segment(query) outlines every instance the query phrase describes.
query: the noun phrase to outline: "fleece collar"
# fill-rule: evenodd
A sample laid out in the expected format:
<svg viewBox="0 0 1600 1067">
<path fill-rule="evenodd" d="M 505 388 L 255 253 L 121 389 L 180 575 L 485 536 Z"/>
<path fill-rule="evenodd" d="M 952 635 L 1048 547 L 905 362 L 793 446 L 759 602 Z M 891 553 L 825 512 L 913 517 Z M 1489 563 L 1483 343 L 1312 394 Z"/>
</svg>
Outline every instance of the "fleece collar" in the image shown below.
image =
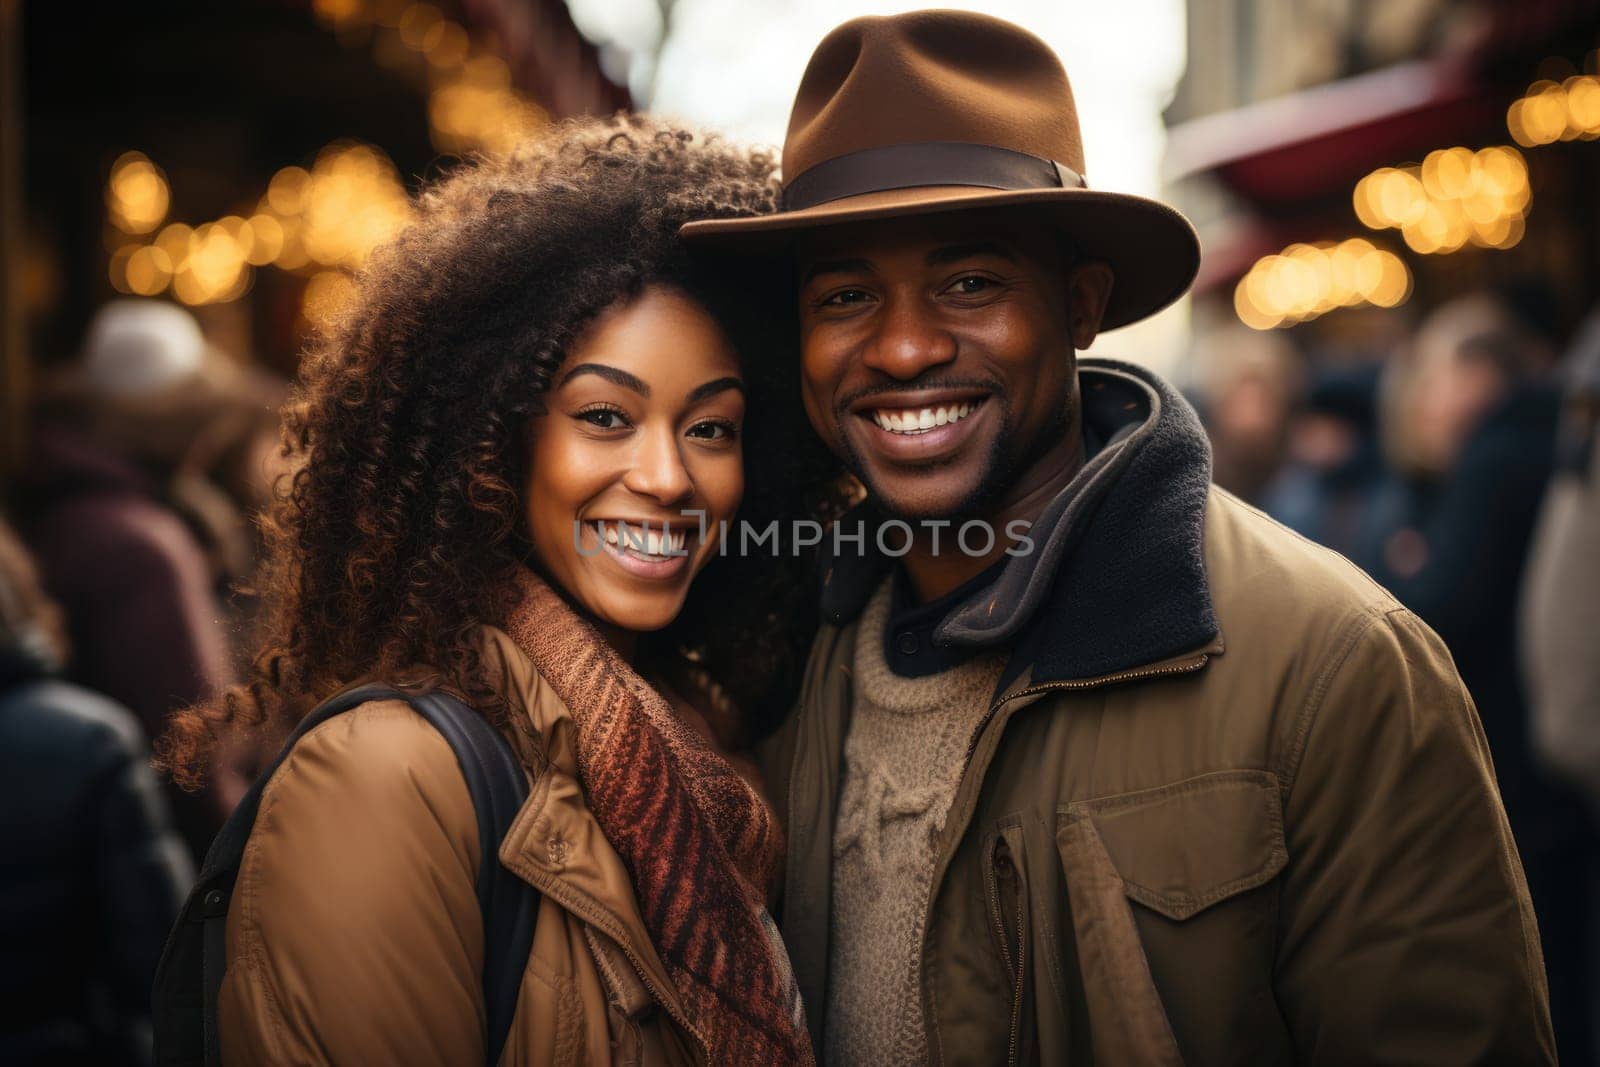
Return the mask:
<svg viewBox="0 0 1600 1067">
<path fill-rule="evenodd" d="M 1007 680 L 1031 666 L 1032 682 L 1092 678 L 1156 662 L 1207 645 L 1219 632 L 1204 565 L 1203 528 L 1211 468 L 1210 446 L 1194 410 L 1168 383 L 1144 368 L 1111 360 L 1085 359 L 1079 362 L 1080 390 L 1088 438 L 1104 442 L 1069 485 L 1045 507 L 1029 533 L 1034 550 L 1008 559 L 995 581 L 952 610 L 934 634 L 936 642 L 959 648 L 1015 647 Z M 856 617 L 893 561 L 876 551 L 876 538 L 868 535 L 865 552 L 839 553 L 826 569 L 822 599 L 823 618 L 838 626 Z M 869 509 L 862 517 L 870 529 L 878 519 Z"/>
</svg>

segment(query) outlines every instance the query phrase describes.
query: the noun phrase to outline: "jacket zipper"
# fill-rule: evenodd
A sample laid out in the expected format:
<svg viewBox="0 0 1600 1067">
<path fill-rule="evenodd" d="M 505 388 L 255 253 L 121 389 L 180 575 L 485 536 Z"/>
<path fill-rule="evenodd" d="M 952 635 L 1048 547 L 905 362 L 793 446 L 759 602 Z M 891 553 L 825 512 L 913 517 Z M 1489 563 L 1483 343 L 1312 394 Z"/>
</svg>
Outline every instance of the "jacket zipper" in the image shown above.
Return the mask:
<svg viewBox="0 0 1600 1067">
<path fill-rule="evenodd" d="M 1003 962 L 1013 982 L 1013 996 L 1010 1018 L 1008 1065 L 1017 1064 L 1022 1002 L 1025 977 L 1026 943 L 1023 937 L 1023 903 L 1014 863 L 1011 859 L 1006 841 L 1002 838 L 997 841 L 993 861 L 996 876 L 992 890 L 992 903 Z M 1014 903 L 1013 928 L 1016 932 L 1015 968 L 1012 961 L 1011 935 L 1005 928 L 1004 913 L 999 885 L 1003 881 L 1008 884 L 1008 892 Z"/>
<path fill-rule="evenodd" d="M 1092 679 L 1053 681 L 1027 687 L 996 700 L 989 708 L 970 737 L 966 752 L 962 777 L 963 785 L 979 741 L 1000 709 L 1013 700 L 1057 690 L 1083 690 L 1135 679 L 1196 672 L 1209 662 L 1210 653 L 1201 653 L 1179 663 L 1125 671 Z M 942 854 L 936 864 L 935 884 L 930 887 L 923 920 L 924 954 L 932 921 L 933 903 L 946 872 L 950 857 Z M 943 1062 L 942 1052 L 937 1043 L 934 1020 L 927 1013 L 927 1003 L 924 995 L 924 1016 L 929 1037 L 930 1051 L 936 1062 Z M 1020 977 L 1017 994 L 1014 998 L 1010 1056 L 1015 1060 L 1020 1022 Z M 919 983 L 926 993 L 926 982 L 920 980 L 923 963 L 919 962 Z M 963 790 L 958 784 L 957 798 Z M 952 824 L 946 823 L 946 832 Z"/>
<path fill-rule="evenodd" d="M 1126 671 L 1102 677 L 1090 679 L 1053 681 L 1027 687 L 1005 696 L 993 703 L 970 737 L 965 757 L 969 762 L 981 737 L 1000 708 L 1011 701 L 1056 690 L 1083 690 L 1141 678 L 1194 672 L 1205 666 L 1210 657 L 1208 653 L 1202 653 L 1191 659 L 1177 664 Z"/>
</svg>

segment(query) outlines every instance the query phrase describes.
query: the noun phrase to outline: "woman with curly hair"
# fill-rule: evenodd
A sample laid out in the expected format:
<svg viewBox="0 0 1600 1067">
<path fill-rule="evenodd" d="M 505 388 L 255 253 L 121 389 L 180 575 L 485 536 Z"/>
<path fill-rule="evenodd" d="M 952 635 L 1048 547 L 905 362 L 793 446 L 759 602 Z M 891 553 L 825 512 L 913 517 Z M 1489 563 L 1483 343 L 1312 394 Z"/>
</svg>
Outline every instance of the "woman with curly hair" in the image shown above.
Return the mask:
<svg viewBox="0 0 1600 1067">
<path fill-rule="evenodd" d="M 807 560 L 785 552 L 718 553 L 718 527 L 736 516 L 760 528 L 805 516 L 830 478 L 779 369 L 786 330 L 761 295 L 687 255 L 675 235 L 685 220 L 770 211 L 775 188 L 770 158 L 640 119 L 563 126 L 518 158 L 464 169 L 422 195 L 417 222 L 371 260 L 353 305 L 308 358 L 285 429 L 296 472 L 267 525 L 270 555 L 261 585 L 269 626 L 252 682 L 175 719 L 162 758 L 177 777 L 194 776 L 219 738 L 243 728 L 283 737 L 322 699 L 359 682 L 443 687 L 498 725 L 531 778 L 531 796 L 498 849 L 498 860 L 542 893 L 530 956 L 501 1063 L 810 1062 L 812 1056 L 787 959 L 766 911 L 783 853 L 782 836 L 746 749 L 787 706 L 812 628 Z M 449 744 L 403 701 L 372 701 L 311 728 L 264 787 L 226 921 L 226 965 L 217 1007 L 224 1062 L 467 1063 L 484 1059 L 483 926 L 473 884 L 480 857 L 471 798 Z"/>
</svg>

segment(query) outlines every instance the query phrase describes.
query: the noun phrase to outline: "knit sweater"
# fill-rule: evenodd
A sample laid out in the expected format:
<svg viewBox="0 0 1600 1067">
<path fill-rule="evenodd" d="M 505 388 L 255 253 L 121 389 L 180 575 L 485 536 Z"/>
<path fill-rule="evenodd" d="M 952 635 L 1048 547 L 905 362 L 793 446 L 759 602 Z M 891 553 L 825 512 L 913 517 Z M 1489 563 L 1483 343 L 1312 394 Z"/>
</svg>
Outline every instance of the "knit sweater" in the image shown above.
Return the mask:
<svg viewBox="0 0 1600 1067">
<path fill-rule="evenodd" d="M 832 911 L 824 1061 L 833 1064 L 920 1064 L 927 1061 L 927 1039 L 921 1013 L 918 963 L 938 838 L 960 777 L 969 740 L 986 711 L 1004 665 L 1004 653 L 987 652 L 940 674 L 915 678 L 895 676 L 884 658 L 883 635 L 890 609 L 891 585 L 885 580 L 865 607 L 854 654 L 854 706 L 844 752 L 844 773 L 833 843 Z"/>
</svg>

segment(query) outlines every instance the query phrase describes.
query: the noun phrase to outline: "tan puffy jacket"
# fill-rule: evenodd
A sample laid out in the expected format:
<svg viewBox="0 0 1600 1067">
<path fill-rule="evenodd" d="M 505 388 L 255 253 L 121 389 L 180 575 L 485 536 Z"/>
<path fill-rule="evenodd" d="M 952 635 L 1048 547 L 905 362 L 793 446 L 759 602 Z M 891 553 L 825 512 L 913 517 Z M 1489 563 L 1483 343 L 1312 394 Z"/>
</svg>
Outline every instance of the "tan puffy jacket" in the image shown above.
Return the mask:
<svg viewBox="0 0 1600 1067">
<path fill-rule="evenodd" d="M 483 931 L 474 884 L 480 861 L 474 810 L 456 759 L 444 738 L 402 702 L 372 702 L 331 719 L 303 737 L 267 787 L 246 849 L 226 927 L 227 966 L 218 1003 L 223 1059 L 226 1064 L 477 1064 L 484 1059 Z M 531 794 L 502 845 L 497 859 L 543 894 L 532 948 L 501 1065 L 702 1063 L 702 1045 L 683 1023 L 677 997 L 642 922 L 627 873 L 585 804 L 576 774 L 575 727 L 568 711 L 504 632 L 485 627 L 484 658 L 513 707 L 512 743 L 532 776 Z"/>
</svg>

